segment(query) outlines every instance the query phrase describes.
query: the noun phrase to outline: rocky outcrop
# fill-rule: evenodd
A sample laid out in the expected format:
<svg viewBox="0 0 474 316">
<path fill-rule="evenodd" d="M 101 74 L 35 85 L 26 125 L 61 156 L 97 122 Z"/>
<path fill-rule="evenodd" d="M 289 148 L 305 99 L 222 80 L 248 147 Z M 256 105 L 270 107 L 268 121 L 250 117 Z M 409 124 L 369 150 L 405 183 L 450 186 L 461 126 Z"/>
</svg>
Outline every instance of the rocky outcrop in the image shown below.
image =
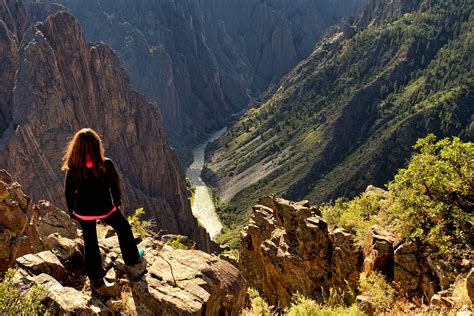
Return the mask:
<svg viewBox="0 0 474 316">
<path fill-rule="evenodd" d="M 50 0 L 62 4 L 77 17 L 85 29 L 88 39 L 92 41 L 105 41 L 115 49 L 124 62 L 133 83 L 147 98 L 158 101 L 162 109 L 166 131 L 176 143 L 180 143 L 183 153 L 187 148 L 181 144 L 195 142 L 228 121 L 231 114 L 245 109 L 250 100 L 258 97 L 271 83 L 275 83 L 301 59 L 308 55 L 323 32 L 331 25 L 344 16 L 353 14 L 362 6 L 363 0 L 316 1 L 312 0 L 286 1 L 228 0 L 180 1 L 164 0 L 151 2 L 110 0 L 104 1 Z"/>
<path fill-rule="evenodd" d="M 77 314 L 114 313 L 149 315 L 237 315 L 244 301 L 246 289 L 245 281 L 236 267 L 226 261 L 201 251 L 176 249 L 153 237 L 147 237 L 139 245 L 140 249 L 144 249 L 148 272 L 137 279 L 133 274 L 133 282 L 129 282 L 125 275 L 131 271 L 123 262 L 117 236 L 108 232 L 105 226 L 98 225 L 98 234 L 104 266 L 107 270 L 106 280 L 115 284 L 113 297 L 100 297 L 91 293 L 83 267 L 83 243 L 72 220 L 65 213 L 44 200 L 33 206 L 30 198 L 24 194 L 19 184 L 11 179 L 11 175 L 0 169 L 0 274 L 16 264 L 15 286 L 26 289 L 34 284 L 42 286 L 42 301 L 60 314 Z"/>
<path fill-rule="evenodd" d="M 267 302 L 274 306 L 285 306 L 290 303 L 292 295 L 297 292 L 314 299 L 321 299 L 323 292 L 334 291 L 357 294 L 357 305 L 368 314 L 375 312 L 372 305 L 371 297 L 359 292 L 358 283 L 360 274 L 381 273 L 390 284 L 404 297 L 412 299 L 419 304 L 431 302 L 432 308 L 447 307 L 459 310 L 465 305 L 472 287 L 472 250 L 455 251 L 449 259 L 423 252 L 424 247 L 409 240 L 402 240 L 391 231 L 378 226 L 373 226 L 368 233 L 363 250 L 356 245 L 353 234 L 341 228 L 330 229 L 320 216 L 318 209 L 309 205 L 307 201 L 293 202 L 275 196 L 268 196 L 261 199 L 253 208 L 253 213 L 248 225 L 241 233 L 241 247 L 238 265 L 249 286 L 258 289 Z M 376 189 L 383 194 L 381 189 Z"/>
<path fill-rule="evenodd" d="M 59 170 L 62 151 L 72 134 L 82 127 L 92 127 L 102 135 L 106 149 L 106 154 L 114 160 L 121 175 L 125 211 L 130 212 L 139 207 L 144 207 L 148 218 L 153 219 L 157 230 L 189 236 L 196 241 L 201 249 L 210 249 L 210 239 L 193 216 L 186 195 L 185 175 L 181 169 L 174 151 L 168 146 L 163 129 L 160 113 L 156 104 L 150 103 L 131 87 L 126 73 L 121 67 L 117 57 L 109 47 L 103 44 L 88 44 L 77 21 L 68 13 L 61 12 L 49 17 L 46 21 L 31 26 L 19 42 L 20 36 L 15 34 L 20 28 L 10 29 L 5 22 L 0 22 L 0 32 L 5 35 L 0 38 L 0 59 L 7 60 L 5 76 L 2 71 L 2 88 L 9 91 L 0 93 L 0 103 L 4 126 L 8 126 L 0 137 L 0 168 L 6 168 L 16 178 L 21 179 L 25 189 L 34 199 L 45 198 L 61 208 L 65 209 L 65 200 L 63 196 L 63 175 Z M 17 16 L 12 16 L 15 22 L 26 14 L 20 2 L 15 2 L 19 8 Z M 2 11 L 8 11 L 5 2 L 1 2 Z"/>
<path fill-rule="evenodd" d="M 30 198 L 25 195 L 20 185 L 4 170 L 0 170 L 0 273 L 3 273 L 7 268 L 12 266 L 16 258 L 24 255 L 38 252 L 47 249 L 47 245 L 46 241 L 49 235 L 53 232 L 72 238 L 77 238 L 77 231 L 75 226 L 66 214 L 45 201 L 40 202 L 39 205 L 33 205 Z"/>
<path fill-rule="evenodd" d="M 364 251 L 363 271 L 366 275 L 373 271 L 377 271 L 383 274 L 386 279 L 395 283 L 404 296 L 411 297 L 422 297 L 425 302 L 431 301 L 433 305 L 454 308 L 455 304 L 449 304 L 450 301 L 460 301 L 456 298 L 451 298 L 453 290 L 468 273 L 472 265 L 472 251 L 468 249 L 461 251 L 457 250 L 448 258 L 424 252 L 423 247 L 411 241 L 399 239 L 390 231 L 374 226 L 369 231 Z M 469 288 L 467 280 L 461 287 Z"/>
<path fill-rule="evenodd" d="M 35 284 L 42 287 L 43 303 L 61 313 L 108 314 L 113 313 L 151 315 L 238 315 L 245 298 L 245 282 L 237 269 L 231 264 L 212 255 L 196 250 L 184 250 L 176 249 L 152 238 L 147 238 L 138 246 L 145 251 L 145 258 L 147 262 L 147 272 L 138 279 L 130 281 L 127 275 L 129 271 L 122 261 L 117 236 L 99 239 L 107 271 L 107 281 L 115 285 L 113 291 L 102 297 L 92 292 L 83 273 L 76 275 L 74 283 L 67 275 L 81 264 L 82 258 L 71 260 L 77 249 L 81 247 L 80 241 L 50 236 L 57 241 L 48 251 L 24 256 L 17 259 L 18 268 L 14 284 L 28 288 Z M 65 254 L 64 249 L 68 250 L 69 255 Z"/>
<path fill-rule="evenodd" d="M 354 291 L 359 276 L 361 252 L 353 243 L 353 235 L 341 229 L 329 231 L 327 224 L 323 221 L 317 208 L 310 207 L 307 201 L 297 203 L 274 197 L 263 197 L 253 209 L 253 215 L 248 226 L 241 233 L 241 245 L 239 261 L 239 267 L 250 286 L 259 289 L 270 305 L 278 305 L 285 306 L 291 302 L 292 295 L 297 292 L 310 297 L 316 297 L 322 295 L 321 291 L 328 291 L 332 287 L 347 289 L 347 285 Z"/>
<path fill-rule="evenodd" d="M 364 250 L 364 255 L 363 270 L 366 275 L 373 271 L 380 271 L 382 272 L 391 279 L 393 279 L 394 259 L 394 251 L 393 249 L 396 238 L 386 231 L 379 227 L 372 227 L 368 235 Z"/>
</svg>

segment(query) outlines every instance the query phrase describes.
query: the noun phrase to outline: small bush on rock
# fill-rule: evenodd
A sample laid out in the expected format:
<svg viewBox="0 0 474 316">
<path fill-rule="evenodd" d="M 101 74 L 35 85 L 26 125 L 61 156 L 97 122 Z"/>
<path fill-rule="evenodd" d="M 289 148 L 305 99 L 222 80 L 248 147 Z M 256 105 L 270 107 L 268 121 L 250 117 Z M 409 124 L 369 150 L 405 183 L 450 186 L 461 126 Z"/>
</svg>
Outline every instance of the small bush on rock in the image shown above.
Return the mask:
<svg viewBox="0 0 474 316">
<path fill-rule="evenodd" d="M 375 310 L 383 310 L 389 307 L 393 302 L 395 298 L 396 293 L 392 286 L 388 283 L 383 275 L 373 270 L 367 277 L 363 274 L 361 274 L 359 282 L 359 290 L 361 294 L 367 297 Z"/>
<path fill-rule="evenodd" d="M 0 284 L 0 315 L 44 315 L 46 312 L 46 308 L 41 302 L 43 295 L 43 288 L 36 286 L 36 285 L 26 290 L 17 288 L 15 287 L 13 278 L 16 272 L 14 269 L 9 269 Z"/>
<path fill-rule="evenodd" d="M 151 222 L 146 220 L 140 220 L 140 216 L 144 214 L 144 208 L 140 208 L 136 210 L 132 216 L 128 216 L 128 220 L 131 224 L 131 226 L 132 230 L 135 235 L 139 235 L 143 238 L 145 238 L 150 228 L 151 224 Z"/>
</svg>

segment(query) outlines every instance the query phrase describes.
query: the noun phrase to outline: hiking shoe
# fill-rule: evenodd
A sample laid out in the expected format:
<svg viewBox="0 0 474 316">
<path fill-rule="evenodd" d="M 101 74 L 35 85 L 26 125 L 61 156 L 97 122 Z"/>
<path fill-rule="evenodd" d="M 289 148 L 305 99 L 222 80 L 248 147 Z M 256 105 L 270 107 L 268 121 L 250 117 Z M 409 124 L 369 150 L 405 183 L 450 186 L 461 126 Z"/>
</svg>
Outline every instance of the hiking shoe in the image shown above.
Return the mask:
<svg viewBox="0 0 474 316">
<path fill-rule="evenodd" d="M 140 249 L 138 252 L 140 258 L 144 256 L 145 252 L 143 249 Z"/>
<path fill-rule="evenodd" d="M 146 261 L 143 256 L 140 256 L 139 262 L 137 264 L 131 265 L 125 265 L 125 271 L 127 275 L 130 279 L 134 281 L 138 280 L 147 272 L 146 265 Z"/>
<path fill-rule="evenodd" d="M 120 290 L 118 284 L 115 282 L 108 282 L 101 278 L 102 279 L 91 280 L 90 285 L 92 293 L 105 297 L 116 297 L 120 295 Z"/>
</svg>

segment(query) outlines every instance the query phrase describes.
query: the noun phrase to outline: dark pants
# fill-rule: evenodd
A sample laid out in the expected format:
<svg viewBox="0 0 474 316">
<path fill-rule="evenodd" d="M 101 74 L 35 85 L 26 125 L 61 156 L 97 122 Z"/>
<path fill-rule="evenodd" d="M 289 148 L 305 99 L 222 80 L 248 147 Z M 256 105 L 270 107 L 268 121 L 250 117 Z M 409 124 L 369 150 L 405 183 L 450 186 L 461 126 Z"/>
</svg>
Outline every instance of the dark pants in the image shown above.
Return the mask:
<svg viewBox="0 0 474 316">
<path fill-rule="evenodd" d="M 95 220 L 90 221 L 78 220 L 83 230 L 85 266 L 86 272 L 89 278 L 93 280 L 103 278 L 106 273 L 102 266 L 102 260 L 99 248 Z M 122 257 L 126 265 L 133 265 L 139 262 L 139 256 L 138 251 L 131 228 L 127 220 L 119 209 L 106 218 L 100 220 L 111 226 L 117 233 L 122 254 Z"/>
</svg>

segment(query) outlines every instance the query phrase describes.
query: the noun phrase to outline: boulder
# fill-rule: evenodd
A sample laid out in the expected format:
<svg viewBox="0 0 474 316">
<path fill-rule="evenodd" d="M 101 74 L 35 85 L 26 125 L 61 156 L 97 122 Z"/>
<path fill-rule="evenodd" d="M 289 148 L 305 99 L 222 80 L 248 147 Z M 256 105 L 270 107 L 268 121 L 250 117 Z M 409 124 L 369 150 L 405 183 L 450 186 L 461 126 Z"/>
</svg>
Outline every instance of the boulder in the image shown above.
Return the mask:
<svg viewBox="0 0 474 316">
<path fill-rule="evenodd" d="M 332 279 L 332 284 L 337 287 L 343 289 L 347 288 L 346 282 L 348 283 L 350 289 L 356 289 L 359 276 L 359 268 L 362 257 L 362 250 L 358 247 L 354 246 L 354 235 L 346 230 L 341 228 L 337 228 L 329 234 L 332 242 L 332 250 L 331 267 L 333 268 Z"/>
<path fill-rule="evenodd" d="M 15 276 L 15 284 L 21 287 L 29 287 L 34 284 L 45 287 L 45 304 L 61 314 L 77 314 L 81 315 L 121 313 L 126 314 L 155 315 L 239 315 L 245 299 L 246 289 L 245 281 L 236 267 L 216 256 L 201 251 L 176 249 L 150 237 L 145 238 L 139 246 L 145 250 L 145 263 L 147 268 L 141 277 L 132 279 L 127 276 L 128 270 L 135 267 L 125 266 L 119 254 L 120 249 L 116 236 L 98 239 L 103 248 L 104 261 L 109 265 L 106 277 L 107 288 L 95 290 L 90 289 L 83 272 L 77 276 L 76 282 L 63 277 L 64 267 L 51 250 L 22 257 L 17 260 L 19 268 Z M 56 247 L 71 248 L 58 251 L 68 263 L 67 274 L 82 265 L 82 261 L 73 261 L 69 255 L 75 253 L 78 246 L 75 241 L 50 235 L 48 241 Z"/>
<path fill-rule="evenodd" d="M 450 285 L 455 281 L 454 275 L 451 270 L 451 265 L 446 260 L 440 259 L 436 260 L 428 256 L 427 261 L 429 266 L 434 275 L 437 277 L 439 284 L 442 290 L 449 289 Z"/>
<path fill-rule="evenodd" d="M 64 267 L 56 256 L 50 251 L 44 251 L 39 253 L 33 254 L 28 254 L 16 259 L 17 263 L 23 268 L 30 271 L 35 274 L 39 274 L 44 273 L 49 275 L 56 279 L 61 281 L 65 280 L 66 276 L 66 271 Z"/>
<path fill-rule="evenodd" d="M 83 256 L 83 241 L 79 239 L 74 240 L 60 236 L 60 235 L 56 233 L 48 236 L 45 241 L 45 247 L 54 253 L 62 262 L 66 262 L 72 260 L 77 260 L 81 261 Z"/>
<path fill-rule="evenodd" d="M 393 280 L 400 284 L 401 288 L 407 293 L 411 294 L 419 289 L 422 281 L 423 272 L 420 266 L 420 260 L 418 251 L 418 247 L 413 243 L 405 242 L 398 247 L 394 252 L 394 276 Z"/>
<path fill-rule="evenodd" d="M 217 315 L 223 313 L 230 315 L 238 315 L 245 298 L 246 284 L 238 269 L 231 264 L 214 256 L 195 250 L 186 250 L 176 249 L 151 239 L 145 239 L 140 247 L 145 250 L 145 257 L 147 261 L 147 273 L 137 281 L 131 283 L 133 292 L 147 307 L 153 314 L 168 315 Z M 120 271 L 123 265 L 117 263 L 122 260 L 118 257 L 115 266 L 119 269 L 118 273 L 123 274 L 127 271 Z"/>
<path fill-rule="evenodd" d="M 47 274 L 41 274 L 37 276 L 31 277 L 31 280 L 45 289 L 45 298 L 48 305 L 56 309 L 61 315 L 110 315 L 111 313 L 110 309 L 105 306 L 99 299 L 94 298 L 71 287 L 64 286 L 51 276 Z"/>
<path fill-rule="evenodd" d="M 35 218 L 37 230 L 40 237 L 45 239 L 52 234 L 58 234 L 61 236 L 71 239 L 78 238 L 77 227 L 67 214 L 50 203 L 50 202 L 42 200 L 37 204 L 33 206 L 33 218 Z"/>
</svg>

